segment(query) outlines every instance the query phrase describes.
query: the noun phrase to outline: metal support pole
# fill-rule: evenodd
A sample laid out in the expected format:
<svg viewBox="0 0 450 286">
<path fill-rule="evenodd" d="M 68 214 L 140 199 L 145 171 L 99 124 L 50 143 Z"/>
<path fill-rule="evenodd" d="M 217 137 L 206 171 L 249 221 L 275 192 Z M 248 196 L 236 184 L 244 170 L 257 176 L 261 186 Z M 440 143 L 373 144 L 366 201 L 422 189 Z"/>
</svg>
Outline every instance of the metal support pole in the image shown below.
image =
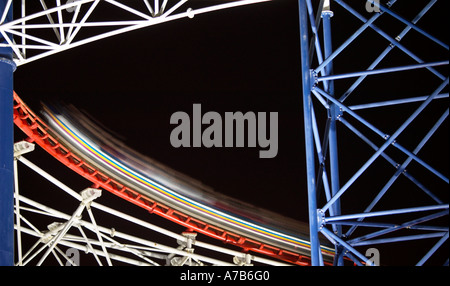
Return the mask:
<svg viewBox="0 0 450 286">
<path fill-rule="evenodd" d="M 317 210 L 316 187 L 314 155 L 314 143 L 312 117 L 312 100 L 311 89 L 312 85 L 311 74 L 309 59 L 308 17 L 307 7 L 305 0 L 298 0 L 299 15 L 300 39 L 302 74 L 302 91 L 304 118 L 304 127 L 306 155 L 308 203 L 311 252 L 311 262 L 312 266 L 318 266 L 320 262 L 320 245 L 318 235 L 318 215 Z"/>
<path fill-rule="evenodd" d="M 13 73 L 15 69 L 15 65 L 12 59 L 12 48 L 0 48 L 0 266 L 12 266 L 14 263 L 14 179 L 13 162 L 14 160 L 13 153 Z M 0 16 L 2 20 L 1 24 L 12 20 L 12 5 L 7 7 L 8 1 L 4 0 L 0 0 Z M 4 35 L 0 33 L 0 44 L 6 43 Z"/>
<path fill-rule="evenodd" d="M 333 103 L 329 104 L 329 115 L 330 125 L 328 137 L 329 142 L 330 170 L 331 185 L 332 197 L 340 190 L 339 181 L 338 152 L 337 143 L 337 135 L 336 122 L 341 112 L 339 106 Z M 325 58 L 331 56 L 332 52 L 331 18 L 334 13 L 330 10 L 329 1 L 325 1 L 322 13 L 324 41 L 324 54 Z M 341 266 L 343 265 L 343 250 L 341 246 L 337 245 L 336 248 L 336 259 L 335 264 Z M 334 82 L 332 80 L 326 82 L 327 92 L 334 97 Z M 332 207 L 335 215 L 341 214 L 340 200 L 337 200 Z M 333 74 L 333 63 L 331 60 L 326 67 L 325 65 L 325 74 L 328 76 Z M 340 237 L 342 237 L 342 225 L 336 225 L 334 231 Z"/>
</svg>

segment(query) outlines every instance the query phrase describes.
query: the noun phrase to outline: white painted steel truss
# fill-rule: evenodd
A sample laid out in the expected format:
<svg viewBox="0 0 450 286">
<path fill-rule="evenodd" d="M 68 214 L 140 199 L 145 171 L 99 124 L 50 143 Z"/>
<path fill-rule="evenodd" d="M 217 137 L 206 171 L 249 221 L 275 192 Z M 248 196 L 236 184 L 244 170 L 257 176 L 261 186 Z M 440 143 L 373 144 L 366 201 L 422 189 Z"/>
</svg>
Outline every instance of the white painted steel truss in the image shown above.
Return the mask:
<svg viewBox="0 0 450 286">
<path fill-rule="evenodd" d="M 88 188 L 78 193 L 27 159 L 22 155 L 34 149 L 34 144 L 23 141 L 15 144 L 15 225 L 17 246 L 16 265 L 42 265 L 58 263 L 63 266 L 78 265 L 86 261 L 100 265 L 136 265 L 141 266 L 164 265 L 181 266 L 185 265 L 194 266 L 202 266 L 217 265 L 226 266 L 273 265 L 288 265 L 281 262 L 240 252 L 232 249 L 198 241 L 196 233 L 190 232 L 177 233 L 93 201 L 102 195 L 101 190 Z M 47 180 L 64 192 L 71 197 L 76 200 L 73 213 L 67 213 L 24 196 L 19 193 L 18 174 L 18 160 Z M 119 220 L 126 221 L 128 231 L 130 228 L 139 229 L 139 233 L 157 233 L 154 235 L 144 235 L 144 238 L 122 232 L 117 228 L 101 226 L 100 223 L 113 224 Z M 42 224 L 41 217 L 47 218 L 49 222 L 45 231 L 36 224 Z M 149 237 L 155 238 L 155 236 L 164 237 L 164 242 L 169 245 L 149 240 Z M 108 220 L 102 222 L 98 217 L 99 213 L 107 213 Z M 212 257 L 201 254 L 202 250 L 214 253 Z M 27 238 L 30 246 L 25 249 L 23 242 Z M 87 215 L 88 220 L 82 219 L 82 215 Z"/>
<path fill-rule="evenodd" d="M 196 15 L 218 10 L 262 2 L 271 0 L 151 0 L 127 1 L 109 0 L 38 0 L 34 1 L 18 0 L 8 0 L 5 11 L 0 20 L 0 32 L 8 44 L 0 44 L 0 47 L 12 47 L 14 55 L 14 60 L 17 66 L 63 51 L 95 41 L 127 32 L 182 18 L 192 18 Z M 5 23 L 6 13 L 14 5 L 15 20 Z"/>
</svg>

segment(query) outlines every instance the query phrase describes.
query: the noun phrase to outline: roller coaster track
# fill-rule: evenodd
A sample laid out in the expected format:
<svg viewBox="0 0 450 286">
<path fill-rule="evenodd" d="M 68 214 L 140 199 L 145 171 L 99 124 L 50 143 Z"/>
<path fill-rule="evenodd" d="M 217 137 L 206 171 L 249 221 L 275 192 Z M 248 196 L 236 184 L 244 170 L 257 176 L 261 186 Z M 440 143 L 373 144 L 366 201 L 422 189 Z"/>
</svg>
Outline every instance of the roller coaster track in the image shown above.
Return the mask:
<svg viewBox="0 0 450 286">
<path fill-rule="evenodd" d="M 102 170 L 91 165 L 81 157 L 76 155 L 77 152 L 68 148 L 57 138 L 51 135 L 56 133 L 41 119 L 32 112 L 19 97 L 15 92 L 14 95 L 14 123 L 29 137 L 28 141 L 37 144 L 45 150 L 52 156 L 81 176 L 87 179 L 93 183 L 93 188 L 102 188 L 121 198 L 134 204 L 148 211 L 185 227 L 189 231 L 201 233 L 223 242 L 237 246 L 245 250 L 265 255 L 298 265 L 310 265 L 309 256 L 304 251 L 298 252 L 274 246 L 260 241 L 256 239 L 252 239 L 225 229 L 218 225 L 211 224 L 184 213 L 183 210 L 178 210 L 161 203 L 122 183 L 107 174 Z M 332 254 L 332 250 L 324 249 L 324 253 Z M 307 246 L 307 240 L 300 243 Z"/>
</svg>

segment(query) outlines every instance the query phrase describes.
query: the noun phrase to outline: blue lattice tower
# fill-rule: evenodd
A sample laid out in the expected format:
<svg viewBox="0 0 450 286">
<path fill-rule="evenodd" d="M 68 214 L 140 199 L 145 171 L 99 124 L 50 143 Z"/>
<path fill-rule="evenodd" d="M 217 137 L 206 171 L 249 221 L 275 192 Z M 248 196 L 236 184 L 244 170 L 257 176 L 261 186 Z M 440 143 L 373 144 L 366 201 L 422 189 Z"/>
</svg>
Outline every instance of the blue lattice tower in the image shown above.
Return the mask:
<svg viewBox="0 0 450 286">
<path fill-rule="evenodd" d="M 310 221 L 313 265 L 321 264 L 318 239 L 320 233 L 336 245 L 335 264 L 342 265 L 347 258 L 357 264 L 421 264 L 428 263 L 448 264 L 448 252 L 444 249 L 448 243 L 448 38 L 445 31 L 445 1 L 413 1 L 391 1 L 385 5 L 377 1 L 331 1 L 321 1 L 299 0 L 302 59 L 303 93 Z M 431 263 L 433 254 L 439 258 Z"/>
</svg>

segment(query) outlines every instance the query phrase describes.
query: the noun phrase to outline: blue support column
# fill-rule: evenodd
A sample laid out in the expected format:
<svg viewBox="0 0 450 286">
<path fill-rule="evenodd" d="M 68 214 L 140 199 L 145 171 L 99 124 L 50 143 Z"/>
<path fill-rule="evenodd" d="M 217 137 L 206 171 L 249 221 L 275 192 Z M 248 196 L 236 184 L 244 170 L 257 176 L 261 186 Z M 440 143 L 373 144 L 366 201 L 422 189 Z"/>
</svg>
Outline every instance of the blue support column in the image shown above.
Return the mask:
<svg viewBox="0 0 450 286">
<path fill-rule="evenodd" d="M 337 139 L 336 121 L 341 112 L 339 106 L 331 102 L 329 110 L 329 115 L 330 125 L 328 137 L 329 142 L 328 144 L 329 148 L 330 164 L 331 185 L 332 195 L 333 196 L 340 190 L 339 179 L 339 173 Z M 324 54 L 325 58 L 331 56 L 332 52 L 331 18 L 333 14 L 329 7 L 324 7 L 322 13 L 324 40 Z M 341 246 L 337 245 L 336 248 L 336 258 L 335 264 L 341 266 L 343 265 L 343 250 Z M 332 207 L 334 215 L 341 215 L 340 200 L 337 200 Z M 331 81 L 326 81 L 327 91 L 330 95 L 334 96 L 334 83 L 332 79 Z M 333 63 L 331 60 L 325 67 L 325 73 L 327 76 L 333 74 Z M 334 232 L 340 237 L 342 237 L 342 227 L 336 224 Z"/>
<path fill-rule="evenodd" d="M 320 265 L 320 246 L 318 234 L 318 218 L 316 192 L 315 165 L 314 159 L 315 157 L 313 132 L 312 117 L 312 99 L 311 90 L 312 86 L 311 73 L 309 59 L 308 15 L 307 10 L 307 6 L 305 0 L 298 0 L 299 12 L 300 40 L 302 73 L 302 88 L 304 119 L 304 124 L 307 172 L 308 209 L 309 218 L 311 257 L 311 262 L 312 266 L 316 266 Z"/>
<path fill-rule="evenodd" d="M 12 266 L 14 263 L 14 211 L 13 207 L 14 191 L 13 154 L 13 73 L 15 69 L 15 65 L 12 59 L 12 50 L 9 48 L 0 48 L 0 266 Z M 0 16 L 4 14 L 7 0 L 0 0 Z M 11 6 L 4 22 L 12 21 L 12 8 Z M 0 33 L 0 43 L 6 43 L 4 37 Z"/>
</svg>

